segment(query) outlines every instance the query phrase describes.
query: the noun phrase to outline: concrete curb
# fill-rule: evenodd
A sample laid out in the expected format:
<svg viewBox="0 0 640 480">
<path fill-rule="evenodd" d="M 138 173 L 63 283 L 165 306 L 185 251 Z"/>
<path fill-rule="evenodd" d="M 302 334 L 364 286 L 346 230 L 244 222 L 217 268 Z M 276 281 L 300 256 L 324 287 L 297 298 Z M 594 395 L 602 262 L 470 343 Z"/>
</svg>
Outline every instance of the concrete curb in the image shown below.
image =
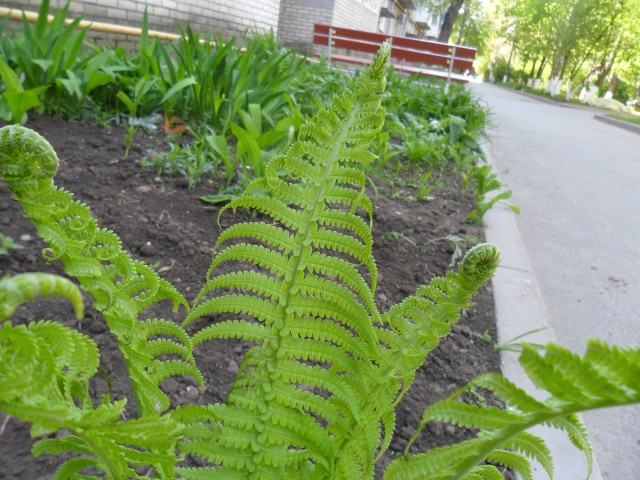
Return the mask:
<svg viewBox="0 0 640 480">
<path fill-rule="evenodd" d="M 604 123 L 619 127 L 634 133 L 640 134 L 640 125 L 620 120 L 603 115 L 595 114 L 594 119 Z"/>
<path fill-rule="evenodd" d="M 497 204 L 484 217 L 486 240 L 499 248 L 501 255 L 501 263 L 492 280 L 498 332 L 498 343 L 507 342 L 524 333 L 539 329 L 543 329 L 518 341 L 544 344 L 557 341 L 549 320 L 543 298 L 539 286 L 520 236 L 514 213 L 507 207 Z M 575 479 L 586 478 L 587 462 L 583 454 L 572 445 L 565 434 L 554 429 L 540 427 L 531 431 L 543 438 L 553 454 L 555 468 L 554 479 Z M 536 389 L 524 372 L 518 361 L 518 354 L 502 350 L 500 354 L 503 375 L 532 395 L 545 399 L 545 394 Z M 533 462 L 533 480 L 547 480 L 548 476 L 541 466 Z M 603 480 L 595 457 L 590 480 Z M 483 145 L 483 150 L 489 163 L 493 163 L 488 149 Z"/>
<path fill-rule="evenodd" d="M 523 90 L 518 90 L 513 88 L 507 87 L 497 84 L 492 84 L 498 87 L 520 95 L 537 101 L 545 103 L 567 108 L 584 108 L 586 105 L 572 103 L 561 99 L 562 98 L 555 98 L 532 94 Z"/>
</svg>

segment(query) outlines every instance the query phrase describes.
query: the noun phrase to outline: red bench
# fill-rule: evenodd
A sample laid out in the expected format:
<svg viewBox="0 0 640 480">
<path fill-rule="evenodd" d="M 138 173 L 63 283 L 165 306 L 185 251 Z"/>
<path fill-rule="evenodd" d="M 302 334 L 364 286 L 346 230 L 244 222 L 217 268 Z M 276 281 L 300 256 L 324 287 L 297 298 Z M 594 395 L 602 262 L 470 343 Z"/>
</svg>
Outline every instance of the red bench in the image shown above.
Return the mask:
<svg viewBox="0 0 640 480">
<path fill-rule="evenodd" d="M 391 61 L 395 70 L 411 74 L 416 74 L 446 80 L 448 87 L 449 82 L 468 82 L 469 78 L 464 72 L 471 71 L 476 52 L 475 48 L 466 46 L 443 43 L 421 39 L 397 36 L 363 31 L 321 24 L 314 24 L 313 44 L 327 47 L 327 57 L 331 62 L 362 64 L 368 64 L 382 42 L 388 40 L 391 44 Z M 357 52 L 368 55 L 362 56 L 353 56 L 351 52 Z"/>
</svg>

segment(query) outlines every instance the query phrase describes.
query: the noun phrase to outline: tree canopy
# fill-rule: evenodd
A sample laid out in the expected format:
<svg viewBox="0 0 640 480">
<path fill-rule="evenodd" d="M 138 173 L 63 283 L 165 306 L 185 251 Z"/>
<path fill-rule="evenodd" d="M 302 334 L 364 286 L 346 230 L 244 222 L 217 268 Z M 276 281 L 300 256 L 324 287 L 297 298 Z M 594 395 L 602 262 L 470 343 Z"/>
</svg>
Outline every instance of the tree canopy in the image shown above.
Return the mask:
<svg viewBox="0 0 640 480">
<path fill-rule="evenodd" d="M 540 77 L 545 72 L 552 78 L 560 78 L 573 83 L 584 84 L 592 83 L 600 87 L 610 82 L 612 78 L 620 78 L 636 88 L 640 82 L 640 0 L 493 0 L 484 4 L 485 8 L 492 8 L 501 15 L 492 15 L 494 23 L 493 34 L 515 51 L 519 64 L 529 77 Z"/>
</svg>

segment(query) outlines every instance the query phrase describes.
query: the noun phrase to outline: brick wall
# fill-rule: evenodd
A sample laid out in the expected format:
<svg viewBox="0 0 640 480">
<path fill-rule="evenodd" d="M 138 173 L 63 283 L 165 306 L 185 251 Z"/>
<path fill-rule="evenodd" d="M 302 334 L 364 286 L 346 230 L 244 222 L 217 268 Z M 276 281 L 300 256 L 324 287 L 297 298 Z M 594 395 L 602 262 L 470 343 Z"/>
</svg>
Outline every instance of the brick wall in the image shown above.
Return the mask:
<svg viewBox="0 0 640 480">
<path fill-rule="evenodd" d="M 225 37 L 240 36 L 248 29 L 252 30 L 267 31 L 271 29 L 277 34 L 280 0 L 263 0 L 259 1 L 243 0 L 73 0 L 70 5 L 69 16 L 73 18 L 81 15 L 84 19 L 126 26 L 140 27 L 145 7 L 147 8 L 150 29 L 179 34 L 180 27 L 188 22 L 196 33 L 204 35 L 212 31 Z M 137 38 L 123 35 L 93 32 L 88 36 L 99 44 L 108 42 L 112 45 L 135 49 Z M 41 0 L 11 0 L 1 2 L 3 7 L 37 11 Z M 65 4 L 67 0 L 51 0 L 51 13 Z"/>
<path fill-rule="evenodd" d="M 378 30 L 379 6 L 379 1 L 375 0 L 280 0 L 280 17 L 278 29 L 278 36 L 285 45 L 307 52 L 313 49 L 313 24 L 318 23 L 323 23 L 374 32 Z M 366 5 L 373 6 L 369 9 Z"/>
<path fill-rule="evenodd" d="M 376 5 L 379 3 L 362 0 L 335 0 L 335 5 L 332 25 L 373 32 L 378 32 L 379 6 L 373 9 L 368 8 L 365 3 Z"/>
<path fill-rule="evenodd" d="M 313 39 L 313 27 L 314 23 L 322 23 L 331 24 L 333 17 L 333 13 L 335 0 L 281 0 L 280 5 L 280 18 L 278 26 L 278 37 L 284 44 L 292 48 L 307 52 L 311 50 Z"/>
</svg>

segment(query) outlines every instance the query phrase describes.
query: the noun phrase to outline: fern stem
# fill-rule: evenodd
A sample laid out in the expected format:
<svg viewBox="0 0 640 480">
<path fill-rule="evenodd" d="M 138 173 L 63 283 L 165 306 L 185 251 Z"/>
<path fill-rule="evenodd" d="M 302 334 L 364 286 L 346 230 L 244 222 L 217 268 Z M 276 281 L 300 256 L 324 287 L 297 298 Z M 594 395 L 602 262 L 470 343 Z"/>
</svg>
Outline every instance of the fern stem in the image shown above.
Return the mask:
<svg viewBox="0 0 640 480">
<path fill-rule="evenodd" d="M 582 407 L 573 403 L 568 403 L 558 411 L 552 413 L 544 412 L 528 415 L 524 423 L 508 427 L 504 427 L 491 433 L 494 438 L 492 441 L 484 443 L 475 456 L 471 457 L 461 464 L 455 475 L 451 480 L 462 480 L 469 474 L 474 467 L 484 462 L 488 455 L 510 440 L 520 433 L 538 425 L 548 423 L 556 419 L 565 418 L 572 415 L 583 413 L 588 411 L 636 404 L 638 401 L 631 398 L 628 401 L 620 402 L 613 400 L 603 399 L 588 406 Z M 420 431 L 426 425 L 420 424 Z"/>
<path fill-rule="evenodd" d="M 105 472 L 108 480 L 119 480 L 125 472 L 114 462 L 114 457 L 113 452 L 105 451 L 98 442 L 93 441 L 93 436 L 89 434 L 85 436 L 82 432 L 74 431 L 73 433 L 79 437 L 91 447 L 92 453 L 101 462 L 101 466 Z"/>
</svg>

